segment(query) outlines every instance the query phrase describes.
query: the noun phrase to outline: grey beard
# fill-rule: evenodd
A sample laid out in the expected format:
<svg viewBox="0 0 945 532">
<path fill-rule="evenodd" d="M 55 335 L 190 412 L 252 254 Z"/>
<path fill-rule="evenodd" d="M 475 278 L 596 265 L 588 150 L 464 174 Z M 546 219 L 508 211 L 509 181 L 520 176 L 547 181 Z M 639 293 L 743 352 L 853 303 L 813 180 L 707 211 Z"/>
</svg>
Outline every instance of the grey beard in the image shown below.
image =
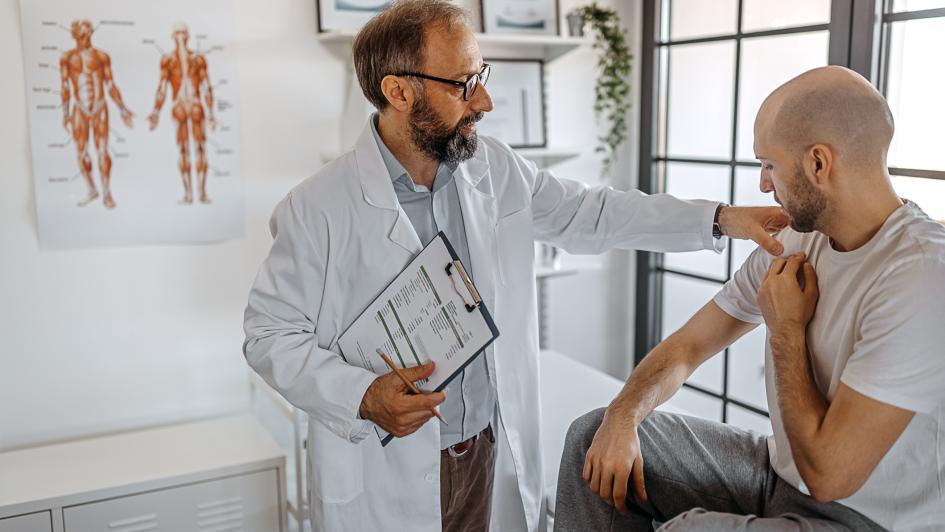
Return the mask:
<svg viewBox="0 0 945 532">
<path fill-rule="evenodd" d="M 447 163 L 458 163 L 472 158 L 476 151 L 478 144 L 478 137 L 475 131 L 468 136 L 461 133 L 460 129 L 472 123 L 478 122 L 485 115 L 482 111 L 460 121 L 455 128 L 451 128 L 441 121 L 431 106 L 421 99 L 417 101 L 409 116 L 411 138 L 414 144 L 425 154 L 434 160 Z"/>
</svg>

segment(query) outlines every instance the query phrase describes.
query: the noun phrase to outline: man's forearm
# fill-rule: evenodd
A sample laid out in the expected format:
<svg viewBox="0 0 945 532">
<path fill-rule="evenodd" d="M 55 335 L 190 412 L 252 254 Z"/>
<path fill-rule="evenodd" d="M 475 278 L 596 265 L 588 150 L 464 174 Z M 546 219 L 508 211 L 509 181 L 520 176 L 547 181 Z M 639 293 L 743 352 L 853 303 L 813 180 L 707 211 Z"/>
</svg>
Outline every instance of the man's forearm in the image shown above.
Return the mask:
<svg viewBox="0 0 945 532">
<path fill-rule="evenodd" d="M 802 476 L 809 485 L 812 478 L 823 473 L 829 451 L 828 447 L 819 441 L 820 431 L 829 406 L 823 395 L 816 387 L 810 362 L 806 342 L 806 331 L 802 328 L 798 330 L 772 333 L 771 340 L 772 357 L 775 365 L 775 382 L 782 419 L 792 450 L 794 459 Z"/>
<path fill-rule="evenodd" d="M 616 419 L 637 425 L 657 407 L 673 396 L 692 372 L 683 355 L 685 348 L 671 336 L 651 351 L 635 369 L 621 391 L 608 408 L 605 417 Z"/>
</svg>

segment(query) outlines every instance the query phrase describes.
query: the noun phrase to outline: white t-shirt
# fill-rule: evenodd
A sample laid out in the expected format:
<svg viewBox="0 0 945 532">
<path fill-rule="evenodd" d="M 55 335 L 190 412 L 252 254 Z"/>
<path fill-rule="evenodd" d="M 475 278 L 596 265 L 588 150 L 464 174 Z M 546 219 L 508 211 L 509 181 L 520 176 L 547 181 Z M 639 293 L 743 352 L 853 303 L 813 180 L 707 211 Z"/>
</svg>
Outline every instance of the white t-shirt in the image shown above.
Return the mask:
<svg viewBox="0 0 945 532">
<path fill-rule="evenodd" d="M 817 273 L 820 296 L 807 336 L 817 388 L 832 402 L 840 382 L 873 399 L 917 413 L 859 491 L 839 502 L 854 509 L 888 529 L 896 531 L 945 530 L 945 227 L 929 219 L 915 204 L 908 203 L 893 212 L 872 239 L 862 247 L 846 253 L 833 250 L 828 236 L 818 232 L 802 234 L 787 228 L 777 237 L 785 246 L 785 256 L 804 250 Z M 739 320 L 755 323 L 764 321 L 757 303 L 757 292 L 773 258 L 761 249 L 755 251 L 713 300 L 726 312 Z M 796 467 L 779 411 L 770 343 L 766 341 L 765 376 L 768 403 L 774 435 L 768 438 L 770 460 L 778 476 L 808 494 Z"/>
</svg>

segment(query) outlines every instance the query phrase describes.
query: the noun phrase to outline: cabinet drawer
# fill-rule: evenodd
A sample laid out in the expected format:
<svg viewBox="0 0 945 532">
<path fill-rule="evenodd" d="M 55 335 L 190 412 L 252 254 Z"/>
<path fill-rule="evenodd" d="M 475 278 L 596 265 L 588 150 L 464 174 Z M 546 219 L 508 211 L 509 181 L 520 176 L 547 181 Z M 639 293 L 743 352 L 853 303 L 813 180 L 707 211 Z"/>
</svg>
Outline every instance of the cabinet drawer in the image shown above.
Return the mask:
<svg viewBox="0 0 945 532">
<path fill-rule="evenodd" d="M 269 532 L 280 530 L 277 475 L 275 469 L 260 472 L 126 496 L 114 499 L 65 508 L 63 513 L 66 532 L 148 532 L 152 531 L 181 532 L 222 532 L 226 531 Z"/>
<path fill-rule="evenodd" d="M 52 532 L 51 521 L 51 512 L 45 511 L 10 518 L 0 519 L 0 532 Z"/>
</svg>

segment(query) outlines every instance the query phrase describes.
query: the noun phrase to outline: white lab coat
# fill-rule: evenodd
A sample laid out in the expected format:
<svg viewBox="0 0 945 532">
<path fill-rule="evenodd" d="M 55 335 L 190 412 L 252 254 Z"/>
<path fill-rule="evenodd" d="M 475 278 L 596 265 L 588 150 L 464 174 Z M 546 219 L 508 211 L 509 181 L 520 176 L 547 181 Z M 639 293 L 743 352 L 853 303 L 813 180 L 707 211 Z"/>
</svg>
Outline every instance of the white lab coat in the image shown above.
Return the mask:
<svg viewBox="0 0 945 532">
<path fill-rule="evenodd" d="M 245 314 L 245 355 L 251 367 L 289 401 L 310 414 L 308 449 L 312 527 L 316 531 L 440 531 L 439 465 L 440 455 L 439 424 L 431 421 L 415 433 L 382 448 L 370 422 L 357 418 L 361 399 L 375 375 L 343 361 L 336 339 L 423 247 L 399 203 L 369 124 L 354 148 L 293 189 L 276 208 L 270 222 L 274 243 L 256 278 Z M 498 414 L 511 454 L 528 530 L 537 531 L 544 487 L 540 434 L 538 346 L 533 239 L 546 241 L 574 253 L 599 253 L 613 247 L 669 251 L 695 250 L 717 246 L 710 232 L 716 203 L 590 187 L 578 182 L 556 178 L 494 139 L 482 136 L 475 156 L 459 166 L 455 174 L 476 284 L 501 333 L 489 355 L 490 378 L 498 393 Z"/>
</svg>

